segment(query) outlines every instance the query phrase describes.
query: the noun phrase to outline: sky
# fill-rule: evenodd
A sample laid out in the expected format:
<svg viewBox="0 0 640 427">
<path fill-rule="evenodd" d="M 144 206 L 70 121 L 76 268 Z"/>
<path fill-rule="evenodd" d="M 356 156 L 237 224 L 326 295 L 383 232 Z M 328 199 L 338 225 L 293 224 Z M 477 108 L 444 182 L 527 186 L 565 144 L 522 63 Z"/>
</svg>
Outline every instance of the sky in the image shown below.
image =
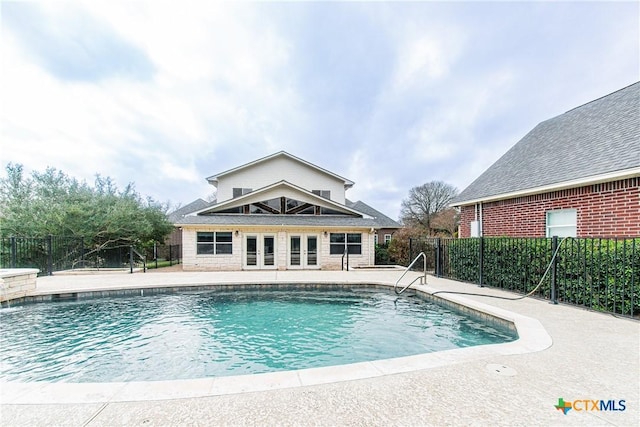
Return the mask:
<svg viewBox="0 0 640 427">
<path fill-rule="evenodd" d="M 0 147 L 1 177 L 8 162 L 23 164 L 26 173 L 52 167 L 92 184 L 96 174 L 111 177 L 121 189 L 132 181 L 140 194 L 177 206 L 212 197 L 214 189 L 204 178 L 283 150 L 355 182 L 346 198 L 363 201 L 396 220 L 411 188 L 438 179 L 462 190 L 537 124 L 640 80 L 640 2 L 243 2 L 110 0 L 85 2 L 1 2 Z"/>
</svg>

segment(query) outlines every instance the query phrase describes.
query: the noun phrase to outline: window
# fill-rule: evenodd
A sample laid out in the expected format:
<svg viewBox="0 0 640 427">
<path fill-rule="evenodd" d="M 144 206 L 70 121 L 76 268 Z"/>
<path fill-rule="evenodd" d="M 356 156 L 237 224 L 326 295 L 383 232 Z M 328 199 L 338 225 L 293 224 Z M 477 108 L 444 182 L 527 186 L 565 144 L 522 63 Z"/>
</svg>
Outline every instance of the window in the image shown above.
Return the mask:
<svg viewBox="0 0 640 427">
<path fill-rule="evenodd" d="M 362 252 L 362 235 L 359 233 L 330 233 L 330 254 L 335 255 L 340 255 L 344 253 L 346 247 L 349 254 L 355 254 L 360 255 Z"/>
<path fill-rule="evenodd" d="M 321 206 L 320 211 L 321 215 L 345 215 L 345 213 L 340 211 L 328 208 L 322 207 Z"/>
<path fill-rule="evenodd" d="M 197 254 L 199 255 L 232 254 L 232 232 L 197 232 Z"/>
<path fill-rule="evenodd" d="M 239 197 L 246 194 L 250 193 L 253 190 L 250 188 L 233 188 L 233 195 L 232 193 L 233 198 Z"/>
<path fill-rule="evenodd" d="M 331 194 L 330 190 L 312 190 L 312 193 L 320 196 L 327 199 L 330 199 L 330 194 Z"/>
<path fill-rule="evenodd" d="M 242 214 L 243 212 L 243 211 L 242 207 L 237 207 L 233 208 L 230 208 L 218 211 L 218 213 L 225 213 L 238 214 Z"/>
<path fill-rule="evenodd" d="M 378 245 L 378 243 L 379 239 L 378 234 L 374 234 L 374 244 L 377 245 Z"/>
<path fill-rule="evenodd" d="M 577 237 L 577 211 L 574 209 L 564 209 L 566 210 L 548 211 L 546 215 L 546 236 L 549 237 L 555 236 L 562 237 Z"/>
<path fill-rule="evenodd" d="M 392 237 L 392 235 L 390 234 L 385 234 L 384 236 L 384 240 L 385 244 L 387 244 L 391 241 Z"/>
</svg>

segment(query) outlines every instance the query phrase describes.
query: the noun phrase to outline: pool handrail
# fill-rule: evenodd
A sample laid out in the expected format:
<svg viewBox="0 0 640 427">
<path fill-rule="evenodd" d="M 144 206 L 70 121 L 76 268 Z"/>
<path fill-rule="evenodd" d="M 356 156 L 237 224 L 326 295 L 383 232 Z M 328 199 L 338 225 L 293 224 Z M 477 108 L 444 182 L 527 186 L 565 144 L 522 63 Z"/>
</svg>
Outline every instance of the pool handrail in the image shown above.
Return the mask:
<svg viewBox="0 0 640 427">
<path fill-rule="evenodd" d="M 397 295 L 401 294 L 415 282 L 420 279 L 420 284 L 427 284 L 426 267 L 426 256 L 424 252 L 420 252 L 405 270 L 398 280 L 396 282 L 394 286 L 394 290 Z M 407 273 L 419 259 L 421 257 L 423 257 L 423 275 L 417 277 L 413 280 L 407 285 L 398 292 L 398 286 L 400 281 Z"/>
</svg>

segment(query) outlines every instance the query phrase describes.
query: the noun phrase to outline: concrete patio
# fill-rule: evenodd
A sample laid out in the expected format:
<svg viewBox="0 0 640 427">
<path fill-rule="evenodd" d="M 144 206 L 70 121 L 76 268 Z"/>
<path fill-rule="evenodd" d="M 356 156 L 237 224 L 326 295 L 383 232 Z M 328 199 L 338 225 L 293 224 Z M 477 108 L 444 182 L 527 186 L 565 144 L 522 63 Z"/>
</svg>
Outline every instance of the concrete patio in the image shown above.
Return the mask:
<svg viewBox="0 0 640 427">
<path fill-rule="evenodd" d="M 440 294 L 444 298 L 455 300 L 504 317 L 517 319 L 523 327 L 520 343 L 510 347 L 474 348 L 399 361 L 383 361 L 358 366 L 348 365 L 341 367 L 254 376 L 199 379 L 176 382 L 81 384 L 0 384 L 0 424 L 5 425 L 65 425 L 80 426 L 145 425 L 551 425 L 637 425 L 640 418 L 640 324 L 632 320 L 529 298 L 518 301 Z M 393 283 L 402 273 L 397 270 L 364 270 L 360 271 L 295 271 L 203 273 L 185 272 L 40 277 L 34 295 L 95 290 L 234 283 Z M 567 402 L 582 400 L 625 400 L 625 411 L 570 410 L 566 415 L 555 408 L 560 397 Z M 446 290 L 512 297 L 509 293 L 429 276 L 427 285 L 419 287 L 426 292 Z"/>
</svg>

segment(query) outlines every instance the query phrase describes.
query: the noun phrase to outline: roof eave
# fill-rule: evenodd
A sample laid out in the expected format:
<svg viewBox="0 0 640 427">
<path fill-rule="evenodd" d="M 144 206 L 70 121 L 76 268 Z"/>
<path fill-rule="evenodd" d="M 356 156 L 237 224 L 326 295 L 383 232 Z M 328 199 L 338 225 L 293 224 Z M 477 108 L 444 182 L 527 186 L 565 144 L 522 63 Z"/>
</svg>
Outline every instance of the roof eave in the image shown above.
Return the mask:
<svg viewBox="0 0 640 427">
<path fill-rule="evenodd" d="M 560 190 L 579 187 L 617 180 L 630 178 L 640 176 L 640 166 L 631 168 L 598 175 L 591 176 L 533 188 L 520 190 L 516 191 L 455 202 L 450 205 L 452 207 L 464 206 L 510 199 L 520 197 Z"/>
</svg>

